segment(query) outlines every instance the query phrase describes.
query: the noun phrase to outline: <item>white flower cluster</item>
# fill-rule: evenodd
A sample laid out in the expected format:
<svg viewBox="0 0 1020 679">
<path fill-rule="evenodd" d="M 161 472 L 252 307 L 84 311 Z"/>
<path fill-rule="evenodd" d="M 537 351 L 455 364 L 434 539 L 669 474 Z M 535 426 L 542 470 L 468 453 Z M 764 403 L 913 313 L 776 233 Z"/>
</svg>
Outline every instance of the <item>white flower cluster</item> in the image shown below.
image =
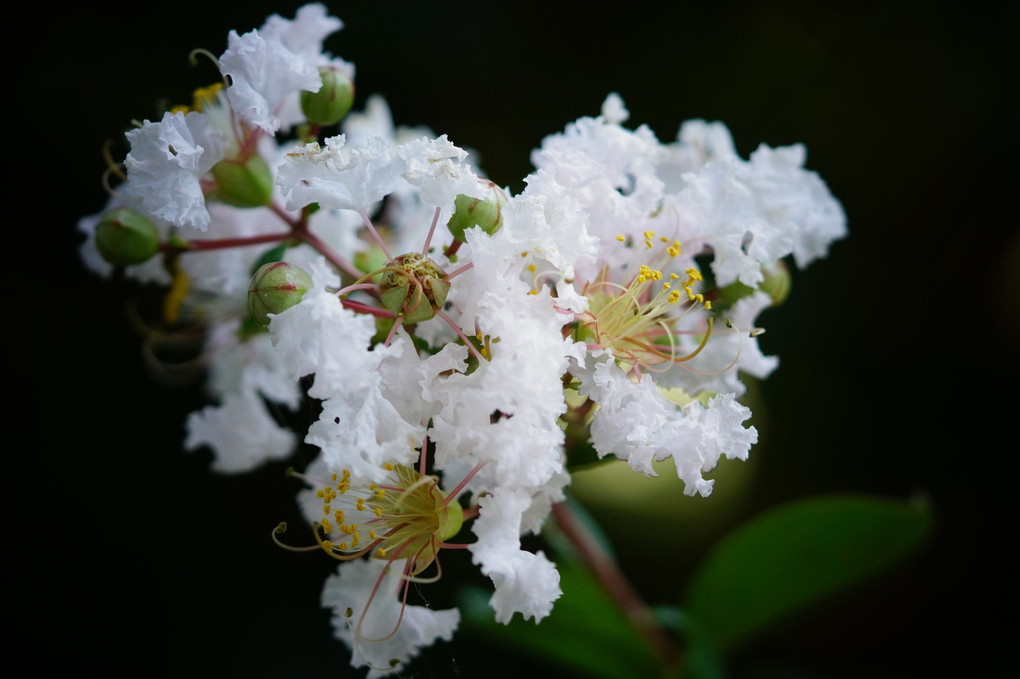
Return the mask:
<svg viewBox="0 0 1020 679">
<path fill-rule="evenodd" d="M 322 452 L 302 475 L 310 485 L 299 498 L 322 548 L 343 563 L 326 584 L 322 602 L 334 610 L 337 635 L 353 649 L 352 662 L 381 677 L 457 627 L 459 614 L 403 604 L 400 589 L 427 578 L 442 549 L 464 547 L 495 588 L 491 601 L 497 621 L 546 617 L 560 594 L 557 568 L 544 554 L 522 550 L 521 535 L 538 532 L 569 482 L 568 446 L 591 443 L 598 455 L 626 459 L 635 471 L 653 475 L 652 462 L 671 458 L 688 494 L 709 495 L 713 482 L 702 477 L 723 457 L 744 459 L 758 437 L 742 404 L 741 372 L 764 378 L 778 363 L 757 348 L 755 317 L 774 301 L 788 256 L 803 267 L 845 234 L 844 212 L 817 175 L 805 169 L 803 147 L 759 148 L 747 161 L 737 156 L 728 131 L 721 123 L 684 122 L 675 141 L 662 144 L 647 127 L 624 128 L 628 113 L 617 95 L 608 96 L 600 116 L 582 118 L 543 140 L 524 190 L 515 196 L 479 176 L 465 151 L 433 132 L 395 127 L 381 98 L 342 118 L 338 135 L 326 136 L 303 113 L 302 98 L 319 91 L 325 71 L 353 79 L 354 67 L 321 51 L 324 39 L 343 25 L 313 3 L 289 20 L 273 15 L 260 30 L 229 35 L 229 47 L 218 61 L 228 87 L 201 91 L 191 109 L 171 112 L 130 132 L 125 175 L 104 212 L 81 220 L 84 260 L 103 276 L 113 268 L 100 254 L 100 229 L 113 210 L 129 209 L 151 223 L 159 241 L 157 256 L 123 266 L 127 276 L 168 285 L 168 321 L 204 323 L 211 405 L 188 417 L 187 448 L 211 447 L 217 472 L 242 472 L 293 453 L 299 436 L 275 420 L 268 405 L 294 409 L 305 396 L 321 402 L 321 413 L 303 437 Z M 268 328 L 251 323 L 252 273 L 270 261 L 307 272 L 309 288 L 268 313 Z M 447 542 L 470 527 L 467 545 Z M 567 439 L 579 426 L 585 437 Z"/>
</svg>

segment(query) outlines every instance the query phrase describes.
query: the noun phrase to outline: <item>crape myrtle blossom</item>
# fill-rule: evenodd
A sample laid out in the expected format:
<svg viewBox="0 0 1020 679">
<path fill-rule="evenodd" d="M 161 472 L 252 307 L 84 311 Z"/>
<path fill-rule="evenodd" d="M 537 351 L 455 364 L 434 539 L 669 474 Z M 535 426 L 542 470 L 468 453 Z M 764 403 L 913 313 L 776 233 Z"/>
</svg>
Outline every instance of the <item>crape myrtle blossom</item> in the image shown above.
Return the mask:
<svg viewBox="0 0 1020 679">
<path fill-rule="evenodd" d="M 298 102 L 298 96 L 303 91 L 318 92 L 322 84 L 320 68 L 335 69 L 354 79 L 354 65 L 323 53 L 323 40 L 343 27 L 343 21 L 328 15 L 324 5 L 316 3 L 300 7 L 293 21 L 272 14 L 262 27 L 239 36 L 235 30 L 229 33 L 227 50 L 219 59 L 223 74 L 231 79 L 228 96 L 232 107 L 241 120 L 254 125 L 271 134 L 304 120 Z"/>
<path fill-rule="evenodd" d="M 330 73 L 353 83 L 354 66 L 324 51 L 324 40 L 344 25 L 320 4 L 310 4 L 292 20 L 273 15 L 257 30 L 229 33 L 227 50 L 216 61 L 225 83 L 196 91 L 194 101 L 128 133 L 129 150 L 105 210 L 80 220 L 83 261 L 102 277 L 119 267 L 128 279 L 166 287 L 160 319 L 149 323 L 150 344 L 179 336 L 198 336 L 209 404 L 187 416 L 186 450 L 212 450 L 212 471 L 233 474 L 289 459 L 302 441 L 316 450 L 313 460 L 289 471 L 305 484 L 296 499 L 310 530 L 272 533 L 282 548 L 323 552 L 341 563 L 321 593 L 339 638 L 351 649 L 351 663 L 374 677 L 400 672 L 426 645 L 451 637 L 461 620 L 457 609 L 436 611 L 409 601 L 409 584 L 439 580 L 448 557 L 470 560 L 492 583 L 490 605 L 497 622 L 545 619 L 562 593 L 556 563 L 542 550 L 525 550 L 522 537 L 539 534 L 565 493 L 579 449 L 591 444 L 600 458 L 615 455 L 640 474 L 655 475 L 655 462 L 671 459 L 688 495 L 711 493 L 709 473 L 722 458 L 745 459 L 758 436 L 742 397 L 745 377 L 766 378 L 779 364 L 758 347 L 762 312 L 787 294 L 790 259 L 799 267 L 825 255 L 831 242 L 846 235 L 843 210 L 817 175 L 805 169 L 804 147 L 759 148 L 746 160 L 739 157 L 725 125 L 697 120 L 682 123 L 675 141 L 662 143 L 647 126 L 625 127 L 629 114 L 620 96 L 609 94 L 598 116 L 581 118 L 545 139 L 531 156 L 535 168 L 517 195 L 485 178 L 470 152 L 430 129 L 396 126 L 381 95 L 367 97 L 364 108 L 323 123 L 309 97 L 327 93 Z M 283 421 L 307 399 L 316 402 L 316 419 L 299 432 Z"/>
<path fill-rule="evenodd" d="M 755 318 L 772 300 L 756 289 L 785 256 L 792 254 L 800 266 L 825 253 L 828 243 L 846 233 L 842 209 L 815 174 L 802 169 L 803 147 L 772 150 L 762 145 L 747 163 L 737 157 L 725 127 L 696 120 L 682 126 L 676 143 L 663 145 L 645 125 L 632 131 L 621 126 L 628 113 L 616 95 L 608 97 L 602 116 L 577 120 L 560 134 L 548 136 L 532 157 L 538 171 L 529 177 L 526 192 L 579 207 L 589 233 L 597 237 L 601 246 L 596 259 L 579 259 L 576 275 L 557 265 L 564 279 L 585 299 L 581 309 L 568 290 L 564 307 L 577 313 L 575 336 L 588 342 L 589 356 L 572 370 L 580 393 L 594 405 L 590 436 L 598 454 L 622 457 L 637 471 L 654 475 L 650 462 L 672 457 L 687 494 L 709 494 L 712 484 L 700 475 L 713 469 L 721 456 L 743 459 L 758 436 L 753 428 L 742 428 L 751 411 L 733 399 L 744 392 L 740 372 L 764 378 L 778 363 L 757 349 Z M 701 261 L 709 260 L 716 291 L 705 289 Z M 735 301 L 719 297 L 719 291 L 735 284 L 744 288 Z"/>
</svg>

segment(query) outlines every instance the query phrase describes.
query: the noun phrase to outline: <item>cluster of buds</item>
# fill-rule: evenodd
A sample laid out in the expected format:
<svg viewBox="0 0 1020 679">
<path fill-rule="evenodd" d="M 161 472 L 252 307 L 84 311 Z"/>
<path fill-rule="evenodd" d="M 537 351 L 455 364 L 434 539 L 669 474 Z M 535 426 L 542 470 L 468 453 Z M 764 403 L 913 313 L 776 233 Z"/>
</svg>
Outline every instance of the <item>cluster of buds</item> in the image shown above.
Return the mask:
<svg viewBox="0 0 1020 679">
<path fill-rule="evenodd" d="M 407 585 L 440 577 L 440 549 L 465 549 L 494 586 L 491 604 L 497 620 L 546 617 L 561 594 L 556 566 L 544 553 L 523 549 L 521 536 L 540 532 L 554 504 L 564 501 L 576 447 L 626 460 L 637 473 L 656 474 L 651 463 L 672 458 L 687 494 L 709 495 L 713 482 L 705 477 L 723 457 L 744 459 L 758 437 L 741 402 L 743 373 L 765 378 L 777 362 L 759 352 L 757 315 L 790 292 L 786 258 L 805 266 L 845 233 L 843 211 L 817 175 L 803 168 L 803 147 L 760 148 L 747 160 L 738 157 L 723 125 L 689 120 L 672 143 L 662 143 L 646 128 L 628 129 L 623 101 L 611 93 L 598 116 L 581 118 L 545 140 L 533 156 L 536 167 L 517 196 L 484 177 L 469 155 L 442 134 L 394 126 L 384 100 L 374 96 L 355 111 L 354 66 L 323 51 L 323 41 L 343 24 L 313 3 L 288 20 L 274 14 L 259 30 L 229 35 L 227 50 L 215 60 L 224 83 L 196 90 L 194 101 L 126 134 L 131 149 L 122 164 L 112 163 L 108 209 L 81 220 L 84 261 L 102 276 L 119 267 L 128 277 L 167 286 L 166 326 L 201 330 L 210 404 L 188 416 L 186 448 L 212 450 L 214 471 L 236 473 L 290 457 L 301 439 L 320 450 L 309 468 L 293 472 L 309 486 L 299 496 L 309 527 L 308 545 L 281 545 L 324 552 L 342 563 L 324 588 L 323 604 L 333 608 L 336 633 L 352 650 L 352 664 L 381 675 L 398 670 L 432 640 L 449 638 L 460 620 L 456 610 L 440 611 L 407 603 Z M 321 414 L 304 433 L 288 429 L 266 405 L 295 409 L 305 397 L 320 401 Z"/>
</svg>

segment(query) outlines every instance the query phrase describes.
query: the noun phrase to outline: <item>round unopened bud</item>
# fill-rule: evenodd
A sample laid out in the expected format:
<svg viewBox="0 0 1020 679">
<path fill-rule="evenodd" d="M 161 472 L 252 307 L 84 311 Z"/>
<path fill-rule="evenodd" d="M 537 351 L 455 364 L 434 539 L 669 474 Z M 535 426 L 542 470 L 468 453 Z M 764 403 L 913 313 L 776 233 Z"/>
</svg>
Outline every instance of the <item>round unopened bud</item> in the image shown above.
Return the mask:
<svg viewBox="0 0 1020 679">
<path fill-rule="evenodd" d="M 331 125 L 340 121 L 352 108 L 354 101 L 354 83 L 350 76 L 339 68 L 322 67 L 319 71 L 323 83 L 317 92 L 302 91 L 300 96 L 301 110 L 309 123 L 320 125 Z"/>
<path fill-rule="evenodd" d="M 720 289 L 718 299 L 712 303 L 715 309 L 727 309 L 740 300 L 753 294 L 758 290 L 767 294 L 771 297 L 773 307 L 777 306 L 785 300 L 791 290 L 791 277 L 788 269 L 784 261 L 780 260 L 762 269 L 763 278 L 756 289 L 736 281 Z"/>
<path fill-rule="evenodd" d="M 489 235 L 493 234 L 501 227 L 503 220 L 502 210 L 509 200 L 504 192 L 494 182 L 480 178 L 480 182 L 485 188 L 484 198 L 477 198 L 461 194 L 455 198 L 455 211 L 447 225 L 452 235 L 459 241 L 465 241 L 464 233 L 467 229 L 478 226 Z"/>
<path fill-rule="evenodd" d="M 253 155 L 245 159 L 223 159 L 213 166 L 211 172 L 216 181 L 215 197 L 227 204 L 238 207 L 259 207 L 268 205 L 271 201 L 273 192 L 273 175 L 267 163 L 261 156 Z"/>
<path fill-rule="evenodd" d="M 264 264 L 255 273 L 250 282 L 247 300 L 249 311 L 256 322 L 266 327 L 269 323 L 268 314 L 278 314 L 300 302 L 304 294 L 312 285 L 311 276 L 299 267 L 282 261 Z"/>
<path fill-rule="evenodd" d="M 159 251 L 160 236 L 154 224 L 146 217 L 136 211 L 126 208 L 120 208 L 107 213 L 98 224 L 95 231 L 95 245 L 101 256 L 112 265 L 123 266 L 144 263 Z"/>
</svg>

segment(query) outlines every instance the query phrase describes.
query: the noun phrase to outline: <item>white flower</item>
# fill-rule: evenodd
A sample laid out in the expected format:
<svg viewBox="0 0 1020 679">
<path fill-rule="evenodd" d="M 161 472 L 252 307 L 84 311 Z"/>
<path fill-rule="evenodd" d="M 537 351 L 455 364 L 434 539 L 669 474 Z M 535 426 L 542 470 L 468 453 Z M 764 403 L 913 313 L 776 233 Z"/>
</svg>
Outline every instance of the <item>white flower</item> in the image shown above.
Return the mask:
<svg viewBox="0 0 1020 679">
<path fill-rule="evenodd" d="M 652 462 L 672 458 L 679 478 L 685 482 L 685 495 L 710 495 L 713 481 L 702 478 L 702 473 L 714 469 L 721 456 L 746 460 L 751 444 L 757 441 L 757 431 L 752 427 L 744 428 L 742 422 L 750 417 L 750 410 L 736 402 L 731 394 L 710 399 L 707 408 L 694 399 L 682 406 L 666 398 L 649 378 L 636 381 L 627 376 L 608 355 L 601 358 L 590 373 L 583 377 L 582 391 L 600 404 L 591 425 L 592 442 L 601 457 L 609 453 L 627 461 L 635 471 L 654 476 Z"/>
<path fill-rule="evenodd" d="M 352 649 L 351 666 L 359 668 L 367 665 L 369 679 L 404 670 L 407 662 L 418 655 L 421 649 L 439 640 L 450 640 L 459 623 L 460 615 L 456 609 L 434 610 L 425 606 L 404 605 L 401 594 L 408 583 L 384 560 L 362 559 L 339 565 L 336 573 L 327 578 L 321 596 L 322 606 L 332 609 L 332 622 L 336 636 Z"/>
<path fill-rule="evenodd" d="M 288 154 L 278 171 L 277 182 L 285 196 L 287 210 L 297 210 L 313 202 L 321 207 L 353 210 L 365 217 L 371 213 L 376 203 L 402 183 L 403 162 L 394 153 L 391 146 L 381 138 L 369 138 L 361 148 L 347 148 L 343 134 L 325 139 L 325 149 L 317 143 L 308 144 Z"/>
<path fill-rule="evenodd" d="M 300 303 L 271 318 L 270 331 L 279 358 L 295 378 L 314 373 L 314 381 L 308 392 L 311 397 L 323 399 L 321 416 L 310 428 L 306 440 L 320 447 L 331 467 L 349 469 L 357 479 L 379 479 L 381 466 L 386 462 L 410 464 L 417 455 L 415 448 L 420 446 L 424 428 L 419 421 L 407 421 L 388 398 L 387 393 L 400 393 L 402 384 L 413 388 L 413 384 L 398 382 L 401 374 L 385 370 L 382 366 L 390 360 L 398 360 L 406 349 L 402 337 L 389 346 L 373 346 L 371 340 L 377 330 L 370 316 L 355 313 L 343 307 L 337 295 L 324 290 L 309 290 Z"/>
<path fill-rule="evenodd" d="M 344 26 L 340 20 L 327 15 L 324 5 L 316 3 L 299 8 L 294 22 L 272 15 L 261 29 L 239 35 L 233 30 L 228 35 L 228 48 L 219 59 L 221 72 L 231 80 L 226 94 L 237 116 L 271 134 L 302 119 L 297 105 L 297 94 L 304 90 L 316 92 L 321 88 L 320 66 L 331 65 L 353 77 L 353 68 L 342 60 L 330 58 L 322 52 L 323 39 Z"/>
<path fill-rule="evenodd" d="M 460 194 L 482 198 L 484 187 L 465 160 L 468 154 L 450 142 L 445 134 L 435 139 L 421 138 L 399 146 L 397 152 L 406 164 L 402 176 L 410 184 L 419 188 L 420 200 L 429 205 L 439 208 L 438 223 L 445 224 L 454 212 L 454 199 Z"/>
<path fill-rule="evenodd" d="M 250 471 L 268 461 L 284 459 L 296 449 L 298 439 L 294 431 L 279 425 L 267 406 L 267 401 L 293 410 L 298 407 L 301 395 L 296 381 L 288 375 L 273 351 L 268 333 L 259 333 L 241 337 L 239 317 L 233 316 L 214 323 L 206 343 L 205 355 L 210 367 L 206 388 L 209 394 L 217 403 L 191 413 L 187 418 L 185 448 L 192 451 L 207 445 L 214 453 L 213 470 L 225 473 Z"/>
<path fill-rule="evenodd" d="M 214 453 L 212 470 L 224 473 L 234 473 L 250 471 L 270 460 L 280 460 L 289 456 L 296 448 L 297 438 L 294 432 L 277 424 L 259 395 L 250 391 L 228 393 L 224 396 L 221 404 L 208 406 L 189 415 L 186 423 L 188 432 L 184 448 L 191 451 L 207 445 Z"/>
<path fill-rule="evenodd" d="M 559 584 L 559 575 L 553 563 L 548 560 L 542 552 L 530 553 L 520 549 L 521 517 L 532 501 L 528 494 L 520 490 L 497 490 L 493 494 L 484 496 L 479 501 L 480 512 L 474 528 L 479 540 L 469 545 L 473 560 L 493 582 L 495 590 L 490 602 L 496 614 L 496 622 L 509 623 L 515 613 L 521 613 L 525 619 L 534 618 L 537 623 L 550 613 L 554 602 L 562 593 Z"/>
<path fill-rule="evenodd" d="M 151 217 L 181 227 L 205 230 L 210 221 L 200 180 L 223 156 L 224 141 L 212 127 L 207 116 L 199 112 L 181 113 L 167 112 L 159 123 L 145 121 L 141 127 L 125 134 L 132 148 L 125 160 L 128 182 L 119 189 L 123 200 Z"/>
</svg>

